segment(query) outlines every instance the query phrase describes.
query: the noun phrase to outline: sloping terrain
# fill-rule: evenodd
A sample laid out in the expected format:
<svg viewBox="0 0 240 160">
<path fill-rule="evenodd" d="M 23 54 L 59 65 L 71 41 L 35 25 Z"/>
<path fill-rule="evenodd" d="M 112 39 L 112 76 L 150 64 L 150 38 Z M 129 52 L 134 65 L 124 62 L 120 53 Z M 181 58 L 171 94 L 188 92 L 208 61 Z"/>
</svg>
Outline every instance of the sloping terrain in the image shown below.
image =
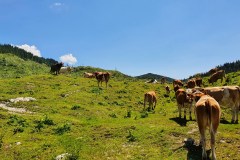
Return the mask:
<svg viewBox="0 0 240 160">
<path fill-rule="evenodd" d="M 36 62 L 29 60 L 24 60 L 15 55 L 11 54 L 0 54 L 0 68 L 1 66 L 0 74 L 0 78 L 12 78 L 26 76 L 30 75 L 34 75 L 43 73 L 47 73 L 50 71 L 50 67 L 49 67 L 45 64 L 40 64 Z"/>
<path fill-rule="evenodd" d="M 16 108 L 24 108 L 28 112 L 22 113 L 13 112 L 5 109 L 0 109 L 0 156 L 2 160 L 15 159 L 54 159 L 59 155 L 66 153 L 73 159 L 135 159 L 168 159 L 172 160 L 199 159 L 201 155 L 201 150 L 198 146 L 199 136 L 195 118 L 190 122 L 187 114 L 187 121 L 177 118 L 178 114 L 174 92 L 172 91 L 169 97 L 165 95 L 164 85 L 160 84 L 146 84 L 142 81 L 137 79 L 112 76 L 109 82 L 109 87 L 98 88 L 96 80 L 92 79 L 83 78 L 81 74 L 76 73 L 56 76 L 47 73 L 37 75 L 25 76 L 21 78 L 6 78 L 0 80 L 0 101 L 9 107 Z M 221 122 L 216 139 L 216 154 L 219 159 L 240 159 L 240 124 L 230 124 L 231 117 L 231 113 L 229 109 L 224 109 Z M 143 112 L 143 94 L 151 89 L 157 91 L 158 101 L 155 111 Z M 240 72 L 227 74 L 230 80 L 226 85 L 240 85 Z M 19 97 L 31 97 L 37 100 L 28 102 L 22 101 L 14 103 L 9 100 L 18 98 Z M 184 140 L 188 138 L 195 140 L 195 144 L 189 148 L 185 146 Z M 207 77 L 203 80 L 208 87 Z M 214 85 L 220 85 L 219 81 Z M 209 141 L 207 147 L 210 148 Z"/>
</svg>

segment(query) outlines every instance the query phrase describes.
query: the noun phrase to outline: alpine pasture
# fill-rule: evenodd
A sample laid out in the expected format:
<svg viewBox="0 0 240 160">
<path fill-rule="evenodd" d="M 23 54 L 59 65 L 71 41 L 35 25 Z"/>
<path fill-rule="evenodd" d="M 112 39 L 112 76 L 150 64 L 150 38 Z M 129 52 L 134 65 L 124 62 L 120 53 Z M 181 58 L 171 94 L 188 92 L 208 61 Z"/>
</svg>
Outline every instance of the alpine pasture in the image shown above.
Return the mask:
<svg viewBox="0 0 240 160">
<path fill-rule="evenodd" d="M 171 83 L 167 84 L 171 87 L 170 95 L 166 95 L 165 84 L 155 83 L 157 84 L 145 83 L 145 80 L 141 80 L 124 75 L 116 71 L 108 71 L 112 73 L 107 89 L 104 85 L 99 88 L 96 79 L 83 78 L 84 71 L 96 71 L 97 68 L 87 67 L 78 67 L 71 73 L 67 74 L 53 75 L 49 73 L 50 67 L 29 61 L 25 61 L 15 56 L 8 54 L 0 54 L 2 70 L 0 72 L 1 76 L 0 83 L 0 106 L 11 108 L 25 109 L 25 112 L 18 112 L 4 108 L 0 108 L 0 156 L 2 160 L 17 159 L 17 160 L 36 159 L 56 159 L 57 156 L 64 154 L 68 159 L 101 160 L 107 159 L 112 160 L 120 159 L 127 160 L 184 160 L 189 159 L 196 160 L 201 159 L 201 147 L 198 146 L 200 137 L 194 114 L 193 115 L 193 120 L 190 121 L 187 113 L 187 120 L 179 119 L 177 105 L 174 92 Z M 240 124 L 231 124 L 231 110 L 226 108 L 222 108 L 221 122 L 216 135 L 216 152 L 217 158 L 227 160 L 240 159 Z M 152 90 L 156 91 L 157 97 L 157 104 L 154 111 L 143 111 L 144 93 Z M 230 85 L 240 85 L 240 71 L 227 74 L 228 82 L 224 80 L 222 84 L 219 79 L 213 86 Z M 20 97 L 31 97 L 36 99 L 31 101 L 24 101 L 14 102 L 9 99 L 15 99 Z M 207 152 L 210 153 L 209 135 L 207 131 Z M 205 86 L 211 86 L 208 82 L 208 77 L 204 77 L 203 82 Z M 193 145 L 187 145 L 188 140 L 192 140 Z M 37 69 L 31 70 L 33 66 Z"/>
</svg>

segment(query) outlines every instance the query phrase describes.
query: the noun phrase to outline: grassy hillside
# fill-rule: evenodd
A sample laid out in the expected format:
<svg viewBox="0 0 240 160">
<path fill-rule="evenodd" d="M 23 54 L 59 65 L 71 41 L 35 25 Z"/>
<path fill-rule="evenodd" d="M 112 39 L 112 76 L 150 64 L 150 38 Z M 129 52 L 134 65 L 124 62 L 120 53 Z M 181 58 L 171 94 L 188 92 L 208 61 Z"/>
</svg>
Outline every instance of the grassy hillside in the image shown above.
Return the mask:
<svg viewBox="0 0 240 160">
<path fill-rule="evenodd" d="M 45 64 L 40 64 L 36 62 L 29 60 L 24 60 L 15 55 L 11 54 L 7 54 L 3 53 L 5 54 L 0 54 L 0 68 L 1 66 L 0 74 L 0 78 L 7 78 L 20 77 L 30 75 L 34 75 L 43 73 L 47 73 L 50 71 L 50 67 L 49 67 Z"/>
<path fill-rule="evenodd" d="M 0 109 L 0 156 L 2 160 L 17 159 L 55 159 L 56 156 L 65 153 L 69 153 L 71 159 L 82 159 L 86 160 L 93 159 L 124 159 L 131 160 L 142 159 L 157 160 L 161 159 L 178 160 L 186 160 L 187 158 L 197 160 L 201 155 L 201 150 L 197 145 L 187 150 L 184 146 L 184 138 L 193 138 L 198 145 L 199 135 L 195 120 L 191 121 L 184 121 L 177 118 L 178 114 L 176 102 L 173 91 L 168 98 L 165 94 L 164 85 L 160 84 L 146 84 L 140 80 L 115 76 L 110 79 L 108 88 L 98 88 L 96 80 L 83 78 L 79 71 L 73 74 L 54 76 L 47 73 L 48 70 L 46 66 L 46 74 L 44 68 L 42 74 L 27 76 L 20 78 L 7 78 L 0 80 L 0 97 L 1 105 L 5 104 L 9 107 L 22 108 L 28 110 L 24 113 L 9 112 L 5 109 Z M 231 113 L 229 109 L 224 109 L 221 122 L 216 139 L 216 153 L 218 158 L 226 160 L 240 159 L 240 124 L 230 124 L 231 117 Z M 155 112 L 149 112 L 143 111 L 143 94 L 150 90 L 156 90 L 158 97 L 158 102 Z M 227 74 L 230 80 L 227 84 L 240 85 L 240 72 Z M 12 103 L 8 100 L 16 97 L 33 97 L 37 101 Z M 204 80 L 206 86 L 208 86 L 206 77 Z M 210 148 L 209 141 L 207 147 Z M 215 84 L 219 85 L 220 81 Z"/>
</svg>

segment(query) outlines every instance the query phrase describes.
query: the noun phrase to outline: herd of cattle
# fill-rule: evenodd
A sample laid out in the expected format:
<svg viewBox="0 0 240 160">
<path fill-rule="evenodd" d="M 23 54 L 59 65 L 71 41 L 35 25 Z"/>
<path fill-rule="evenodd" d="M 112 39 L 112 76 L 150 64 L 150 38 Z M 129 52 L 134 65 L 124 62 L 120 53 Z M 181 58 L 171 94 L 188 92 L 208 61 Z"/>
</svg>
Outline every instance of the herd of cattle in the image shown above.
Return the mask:
<svg viewBox="0 0 240 160">
<path fill-rule="evenodd" d="M 222 106 L 230 107 L 232 111 L 232 117 L 231 122 L 238 124 L 238 114 L 240 107 L 240 86 L 231 86 L 209 87 L 203 87 L 203 82 L 201 78 L 192 78 L 185 84 L 180 80 L 173 80 L 173 89 L 175 93 L 179 114 L 179 118 L 183 117 L 182 116 L 182 109 L 184 109 L 184 119 L 186 120 L 187 107 L 189 111 L 189 119 L 192 120 L 192 108 L 194 105 L 194 111 L 200 134 L 200 143 L 203 147 L 202 154 L 202 158 L 205 159 L 207 158 L 205 136 L 205 131 L 208 127 L 210 132 L 211 138 L 211 143 L 212 159 L 215 160 L 216 159 L 215 148 L 215 135 L 220 122 L 221 110 Z M 86 78 L 96 78 L 99 88 L 100 83 L 105 82 L 107 88 L 107 84 L 110 78 L 110 72 L 99 72 L 89 73 L 85 72 L 83 76 Z M 150 109 L 154 110 L 156 106 L 157 102 L 157 96 L 155 91 L 150 91 L 144 94 L 144 111 L 146 106 L 146 103 L 148 103 Z M 210 70 L 211 75 L 208 80 L 209 84 L 213 84 L 215 82 L 219 79 L 221 79 L 221 84 L 225 75 L 225 71 L 216 68 Z M 58 63 L 50 67 L 52 72 L 53 72 L 57 75 L 63 70 L 71 71 L 71 67 L 63 67 L 63 63 Z M 169 85 L 165 87 L 167 94 L 169 94 L 171 90 Z M 163 78 L 160 80 L 162 84 L 166 84 L 166 80 L 167 79 Z"/>
<path fill-rule="evenodd" d="M 183 117 L 181 116 L 181 110 L 184 109 L 184 119 L 186 119 L 186 113 L 187 107 L 189 110 L 189 119 L 192 120 L 192 106 L 194 106 L 194 111 L 200 134 L 200 143 L 202 146 L 202 158 L 207 160 L 206 146 L 206 142 L 205 131 L 209 128 L 211 139 L 211 145 L 212 159 L 214 160 L 216 159 L 215 148 L 215 135 L 220 122 L 221 111 L 221 107 L 224 106 L 231 108 L 232 112 L 232 116 L 231 123 L 238 123 L 238 114 L 240 107 L 240 86 L 231 86 L 209 87 L 202 87 L 203 83 L 201 78 L 194 78 L 189 80 L 186 82 L 185 86 L 182 81 L 178 80 L 173 80 L 173 88 L 177 102 L 178 109 L 179 113 L 179 118 Z M 219 79 L 221 79 L 221 84 L 225 75 L 225 71 L 223 70 L 213 69 L 209 71 L 212 74 L 208 80 L 209 84 L 213 84 L 215 82 Z M 148 107 L 154 109 L 156 105 L 156 94 L 153 90 L 144 94 L 144 109 L 146 101 L 150 102 Z M 170 87 L 167 85 L 165 88 L 167 93 L 170 94 Z"/>
</svg>

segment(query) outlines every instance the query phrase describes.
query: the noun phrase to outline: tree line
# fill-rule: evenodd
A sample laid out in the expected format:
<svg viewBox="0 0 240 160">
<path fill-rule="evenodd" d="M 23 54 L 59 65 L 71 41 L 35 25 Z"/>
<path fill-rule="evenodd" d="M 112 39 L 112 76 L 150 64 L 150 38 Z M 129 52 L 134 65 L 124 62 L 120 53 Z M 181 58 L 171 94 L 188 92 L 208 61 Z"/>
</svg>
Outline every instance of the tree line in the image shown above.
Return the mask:
<svg viewBox="0 0 240 160">
<path fill-rule="evenodd" d="M 57 61 L 53 59 L 40 57 L 36 56 L 31 53 L 26 51 L 23 49 L 7 44 L 0 44 L 0 53 L 5 54 L 6 54 L 10 53 L 15 55 L 25 60 L 31 60 L 41 64 L 43 64 L 43 63 L 49 66 L 51 66 L 53 64 L 57 63 Z"/>
<path fill-rule="evenodd" d="M 236 72 L 240 70 L 240 60 L 236 60 L 235 62 L 230 62 L 222 64 L 224 65 L 219 65 L 215 67 L 218 68 L 221 70 L 225 70 L 225 74 L 226 73 Z M 189 77 L 189 79 L 193 78 L 194 77 L 203 77 L 210 76 L 210 73 L 208 72 L 204 72 L 206 73 L 199 73 Z"/>
</svg>

